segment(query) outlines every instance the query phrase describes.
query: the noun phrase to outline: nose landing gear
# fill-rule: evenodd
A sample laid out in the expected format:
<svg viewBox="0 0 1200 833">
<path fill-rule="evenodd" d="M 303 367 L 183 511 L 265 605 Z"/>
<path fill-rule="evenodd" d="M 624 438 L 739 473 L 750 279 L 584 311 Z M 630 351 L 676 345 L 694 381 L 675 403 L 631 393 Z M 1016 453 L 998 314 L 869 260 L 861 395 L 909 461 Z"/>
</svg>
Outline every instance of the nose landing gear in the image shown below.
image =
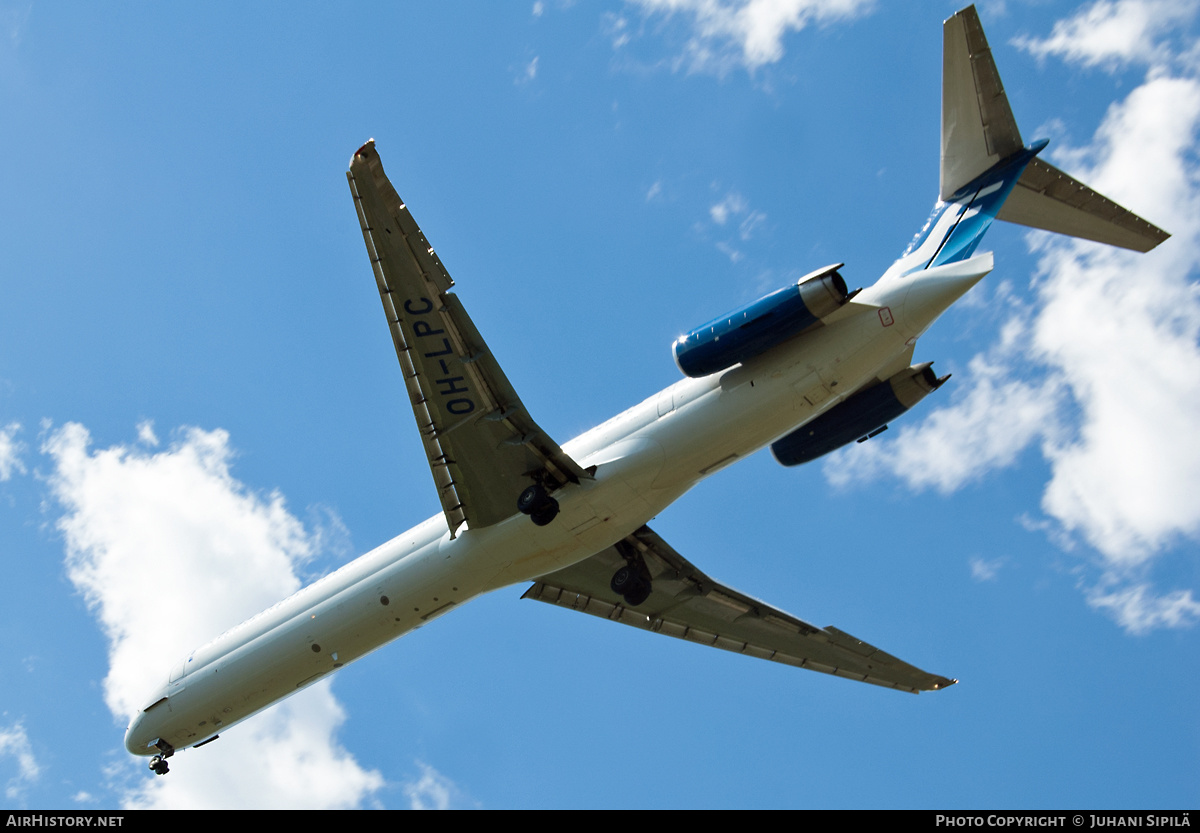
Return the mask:
<svg viewBox="0 0 1200 833">
<path fill-rule="evenodd" d="M 169 771 L 169 767 L 166 759 L 173 755 L 175 750 L 172 745 L 161 739 L 157 739 L 153 745 L 159 749 L 161 754 L 154 755 L 150 760 L 148 765 L 149 769 L 157 775 L 166 775 Z"/>
</svg>

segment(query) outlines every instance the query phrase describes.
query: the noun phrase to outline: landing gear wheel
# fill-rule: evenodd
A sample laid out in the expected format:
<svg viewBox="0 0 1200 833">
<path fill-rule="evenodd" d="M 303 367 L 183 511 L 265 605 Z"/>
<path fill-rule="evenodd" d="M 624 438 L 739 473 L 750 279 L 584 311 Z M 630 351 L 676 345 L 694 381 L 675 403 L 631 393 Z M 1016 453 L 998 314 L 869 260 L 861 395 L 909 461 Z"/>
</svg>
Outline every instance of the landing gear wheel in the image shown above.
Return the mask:
<svg viewBox="0 0 1200 833">
<path fill-rule="evenodd" d="M 636 580 L 636 574 L 630 566 L 626 565 L 618 569 L 614 574 L 610 583 L 610 589 L 619 595 L 624 596 L 633 586 Z"/>
<path fill-rule="evenodd" d="M 610 581 L 610 588 L 616 593 L 622 596 L 629 606 L 635 607 L 646 601 L 652 590 L 651 583 L 640 575 L 633 567 L 627 565 L 618 569 Z"/>
<path fill-rule="evenodd" d="M 534 484 L 523 490 L 518 498 L 517 507 L 520 512 L 530 516 L 535 525 L 544 526 L 552 522 L 559 512 L 559 505 L 557 501 L 548 495 L 544 487 L 539 484 Z"/>
<path fill-rule="evenodd" d="M 650 582 L 643 580 L 639 578 L 638 587 L 634 588 L 624 596 L 625 600 L 629 606 L 636 607 L 645 602 L 651 593 L 652 589 Z"/>
<path fill-rule="evenodd" d="M 550 499 L 545 489 L 540 485 L 535 484 L 524 489 L 518 498 L 517 507 L 522 514 L 533 515 L 544 502 Z"/>
<path fill-rule="evenodd" d="M 531 519 L 536 526 L 545 526 L 552 522 L 559 512 L 559 506 L 556 500 L 552 498 L 547 498 L 547 505 L 540 510 L 531 514 Z"/>
<path fill-rule="evenodd" d="M 152 771 L 157 775 L 164 775 L 169 772 L 169 768 L 167 762 L 163 756 L 159 755 L 155 755 L 150 760 L 148 765 L 150 770 Z"/>
</svg>

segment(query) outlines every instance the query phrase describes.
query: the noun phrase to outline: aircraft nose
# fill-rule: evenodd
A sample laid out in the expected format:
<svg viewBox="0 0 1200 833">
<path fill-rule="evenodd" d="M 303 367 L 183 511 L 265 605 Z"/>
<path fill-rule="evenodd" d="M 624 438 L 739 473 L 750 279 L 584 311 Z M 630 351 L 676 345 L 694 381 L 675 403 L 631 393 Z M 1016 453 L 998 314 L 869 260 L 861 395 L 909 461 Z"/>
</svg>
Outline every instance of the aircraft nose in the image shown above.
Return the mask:
<svg viewBox="0 0 1200 833">
<path fill-rule="evenodd" d="M 149 745 L 157 738 L 155 727 L 149 725 L 151 721 L 145 711 L 139 711 L 128 726 L 124 739 L 124 746 L 129 753 L 134 755 L 143 756 L 155 754 L 157 750 Z"/>
<path fill-rule="evenodd" d="M 127 751 L 135 755 L 140 754 L 139 744 L 137 740 L 141 734 L 141 726 L 143 713 L 139 711 L 128 726 L 124 739 L 124 745 Z"/>
</svg>

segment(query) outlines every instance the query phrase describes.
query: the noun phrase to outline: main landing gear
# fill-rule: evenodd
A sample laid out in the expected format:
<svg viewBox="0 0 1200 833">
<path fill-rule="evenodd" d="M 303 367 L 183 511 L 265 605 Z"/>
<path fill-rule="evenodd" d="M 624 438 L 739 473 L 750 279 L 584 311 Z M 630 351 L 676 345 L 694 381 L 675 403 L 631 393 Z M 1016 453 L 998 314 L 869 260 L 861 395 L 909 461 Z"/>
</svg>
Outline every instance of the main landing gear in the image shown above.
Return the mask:
<svg viewBox="0 0 1200 833">
<path fill-rule="evenodd" d="M 552 522 L 559 512 L 559 504 L 554 498 L 550 497 L 545 488 L 539 484 L 528 486 L 518 497 L 517 506 L 520 512 L 529 516 L 535 525 L 544 526 Z"/>
<path fill-rule="evenodd" d="M 615 572 L 610 582 L 611 590 L 622 597 L 628 606 L 635 607 L 646 601 L 652 591 L 652 582 L 650 574 L 641 555 L 634 546 L 623 540 L 614 546 L 627 563 Z"/>
<path fill-rule="evenodd" d="M 161 753 L 153 756 L 150 760 L 148 765 L 149 769 L 157 775 L 165 775 L 170 771 L 166 759 L 174 754 L 174 747 L 160 738 L 153 744 L 159 749 Z"/>
<path fill-rule="evenodd" d="M 652 588 L 650 581 L 639 574 L 636 568 L 628 564 L 618 569 L 613 576 L 610 583 L 610 588 L 617 594 L 622 596 L 629 606 L 635 607 L 643 603 L 650 595 Z"/>
</svg>

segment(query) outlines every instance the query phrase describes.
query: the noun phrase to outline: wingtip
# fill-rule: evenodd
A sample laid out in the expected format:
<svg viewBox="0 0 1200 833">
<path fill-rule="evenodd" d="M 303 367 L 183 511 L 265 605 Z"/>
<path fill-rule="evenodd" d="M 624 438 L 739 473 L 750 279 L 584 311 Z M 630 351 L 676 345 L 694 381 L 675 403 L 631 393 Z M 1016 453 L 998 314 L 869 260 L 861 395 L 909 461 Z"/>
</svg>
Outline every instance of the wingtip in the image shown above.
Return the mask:
<svg viewBox="0 0 1200 833">
<path fill-rule="evenodd" d="M 365 160 L 369 157 L 370 153 L 374 151 L 375 140 L 372 137 L 357 149 L 352 157 L 350 164 L 353 165 L 355 159 L 360 159 Z"/>
<path fill-rule="evenodd" d="M 957 18 L 972 15 L 978 16 L 978 14 L 973 3 L 957 11 L 943 21 L 944 25 Z"/>
</svg>

